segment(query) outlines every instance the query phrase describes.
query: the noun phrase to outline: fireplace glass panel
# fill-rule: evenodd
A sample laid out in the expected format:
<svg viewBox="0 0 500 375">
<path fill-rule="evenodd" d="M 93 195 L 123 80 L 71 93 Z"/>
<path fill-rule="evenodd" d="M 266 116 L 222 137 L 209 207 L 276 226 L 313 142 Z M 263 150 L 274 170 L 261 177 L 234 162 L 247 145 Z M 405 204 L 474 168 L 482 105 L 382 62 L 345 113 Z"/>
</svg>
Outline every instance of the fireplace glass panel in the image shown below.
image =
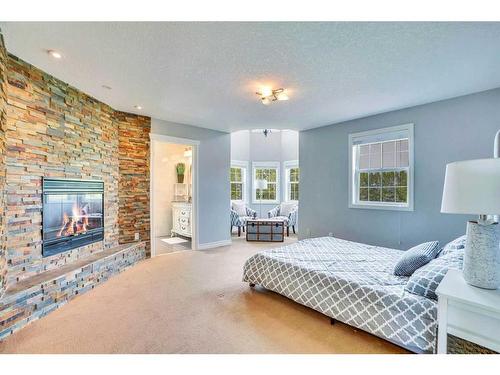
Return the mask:
<svg viewBox="0 0 500 375">
<path fill-rule="evenodd" d="M 103 212 L 104 182 L 96 180 L 72 180 L 43 178 L 43 240 L 42 253 L 44 257 L 87 245 L 104 239 L 104 217 Z"/>
<path fill-rule="evenodd" d="M 52 194 L 44 196 L 44 240 L 48 241 L 75 235 L 83 234 L 93 230 L 102 228 L 103 224 L 102 199 L 102 194 Z"/>
</svg>

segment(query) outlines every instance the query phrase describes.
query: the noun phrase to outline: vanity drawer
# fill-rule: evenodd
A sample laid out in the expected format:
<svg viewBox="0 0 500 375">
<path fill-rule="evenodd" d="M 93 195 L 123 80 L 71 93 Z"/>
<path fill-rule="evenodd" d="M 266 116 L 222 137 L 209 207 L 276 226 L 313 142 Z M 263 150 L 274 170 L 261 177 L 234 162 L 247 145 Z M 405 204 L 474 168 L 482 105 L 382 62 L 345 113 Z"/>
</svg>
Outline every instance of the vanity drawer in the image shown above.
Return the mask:
<svg viewBox="0 0 500 375">
<path fill-rule="evenodd" d="M 191 211 L 186 209 L 180 209 L 179 212 L 179 216 L 184 217 L 185 217 L 189 218 L 191 214 Z"/>
<path fill-rule="evenodd" d="M 182 225 L 189 225 L 190 221 L 189 217 L 185 217 L 181 216 L 179 218 L 179 223 Z"/>
<path fill-rule="evenodd" d="M 191 222 L 192 208 L 190 203 L 182 202 L 173 202 L 172 206 L 173 226 L 172 231 L 180 235 L 187 237 L 191 237 L 191 233 L 192 229 L 191 226 Z"/>
<path fill-rule="evenodd" d="M 180 224 L 179 229 L 181 233 L 189 234 L 190 236 L 191 232 L 191 229 L 189 225 L 186 225 Z"/>
</svg>

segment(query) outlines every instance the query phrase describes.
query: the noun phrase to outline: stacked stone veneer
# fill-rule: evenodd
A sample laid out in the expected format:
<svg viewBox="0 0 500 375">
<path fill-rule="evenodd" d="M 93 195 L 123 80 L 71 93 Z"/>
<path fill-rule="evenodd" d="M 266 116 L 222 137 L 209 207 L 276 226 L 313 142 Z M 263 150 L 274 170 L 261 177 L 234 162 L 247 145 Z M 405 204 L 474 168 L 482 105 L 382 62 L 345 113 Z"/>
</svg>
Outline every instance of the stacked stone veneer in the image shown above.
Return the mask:
<svg viewBox="0 0 500 375">
<path fill-rule="evenodd" d="M 7 243 L 7 259 L 8 263 L 7 284 L 11 285 L 41 272 L 53 269 L 95 252 L 134 240 L 134 233 L 139 232 L 142 240 L 149 240 L 149 142 L 150 118 L 115 111 L 110 107 L 13 56 L 9 56 L 7 63 L 7 118 L 5 136 L 6 141 Z M 42 176 L 79 179 L 96 179 L 104 181 L 105 191 L 104 241 L 50 257 L 42 257 Z"/>
<path fill-rule="evenodd" d="M 124 270 L 145 258 L 145 242 L 124 245 L 122 250 L 101 258 L 82 267 L 77 268 L 56 277 L 37 283 L 19 291 L 8 293 L 0 300 L 0 340 L 15 332 L 29 323 L 42 317 L 79 295 L 84 293 L 107 280 L 111 276 Z"/>
<path fill-rule="evenodd" d="M 119 171 L 118 148 L 118 126 L 113 120 L 114 110 L 57 79 L 10 55 L 8 60 L 7 123 L 5 132 L 7 149 L 6 158 L 7 175 L 6 182 L 7 204 L 6 214 L 7 224 L 7 252 L 8 266 L 7 283 L 11 285 L 35 274 L 61 266 L 77 258 L 118 245 L 118 175 Z M 79 179 L 98 179 L 104 182 L 105 189 L 104 212 L 104 242 L 49 257 L 42 258 L 42 177 L 53 177 Z"/>
<path fill-rule="evenodd" d="M 0 299 L 4 292 L 6 284 L 7 263 L 6 256 L 6 248 L 5 233 L 6 229 L 5 212 L 5 177 L 6 173 L 5 158 L 5 134 L 6 116 L 7 94 L 7 78 L 6 74 L 7 64 L 7 53 L 5 48 L 2 34 L 0 32 Z"/>
<path fill-rule="evenodd" d="M 4 301 L 19 284 L 86 258 L 93 259 L 96 254 L 133 241 L 137 232 L 144 243 L 143 248 L 149 252 L 149 146 L 150 118 L 117 111 L 62 81 L 7 53 L 0 34 L 0 309 L 0 330 L 28 319 L 25 309 L 23 314 L 13 313 L 13 307 Z M 42 177 L 103 180 L 105 189 L 104 198 L 104 241 L 48 257 L 42 257 Z"/>
<path fill-rule="evenodd" d="M 148 242 L 147 250 L 149 255 L 150 221 L 150 200 L 149 193 L 150 181 L 149 177 L 150 163 L 150 143 L 149 139 L 150 127 L 150 118 L 138 116 L 116 111 L 115 118 L 118 124 L 119 142 L 119 211 L 118 216 L 119 238 L 120 243 L 126 243 L 134 241 L 135 233 L 139 233 L 140 239 Z"/>
</svg>

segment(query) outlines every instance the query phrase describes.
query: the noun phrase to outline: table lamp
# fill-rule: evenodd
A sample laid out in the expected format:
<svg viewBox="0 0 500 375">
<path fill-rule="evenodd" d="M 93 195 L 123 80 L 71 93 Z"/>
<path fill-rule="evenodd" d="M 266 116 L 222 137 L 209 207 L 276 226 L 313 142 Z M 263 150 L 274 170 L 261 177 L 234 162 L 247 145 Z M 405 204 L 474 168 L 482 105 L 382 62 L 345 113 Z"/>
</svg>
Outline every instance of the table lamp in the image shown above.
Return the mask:
<svg viewBox="0 0 500 375">
<path fill-rule="evenodd" d="M 441 212 L 445 213 L 466 214 L 475 214 L 479 215 L 478 221 L 468 221 L 467 226 L 467 238 L 464 258 L 463 273 L 465 281 L 474 286 L 489 289 L 497 289 L 500 284 L 500 224 L 493 218 L 500 213 L 500 157 L 490 159 L 483 159 L 463 161 L 447 164 L 442 201 Z"/>
</svg>

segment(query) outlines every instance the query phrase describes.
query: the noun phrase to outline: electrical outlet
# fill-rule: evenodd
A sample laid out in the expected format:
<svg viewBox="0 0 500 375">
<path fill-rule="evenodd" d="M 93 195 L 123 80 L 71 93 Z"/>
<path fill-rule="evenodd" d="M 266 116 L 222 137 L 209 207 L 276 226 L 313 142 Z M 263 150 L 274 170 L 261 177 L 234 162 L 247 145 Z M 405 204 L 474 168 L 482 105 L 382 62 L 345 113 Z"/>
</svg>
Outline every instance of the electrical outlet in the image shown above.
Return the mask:
<svg viewBox="0 0 500 375">
<path fill-rule="evenodd" d="M 333 237 L 333 232 L 329 232 L 328 236 L 331 237 Z"/>
<path fill-rule="evenodd" d="M 135 241 L 139 241 L 140 239 L 140 234 L 139 233 L 135 233 L 134 239 Z"/>
</svg>

